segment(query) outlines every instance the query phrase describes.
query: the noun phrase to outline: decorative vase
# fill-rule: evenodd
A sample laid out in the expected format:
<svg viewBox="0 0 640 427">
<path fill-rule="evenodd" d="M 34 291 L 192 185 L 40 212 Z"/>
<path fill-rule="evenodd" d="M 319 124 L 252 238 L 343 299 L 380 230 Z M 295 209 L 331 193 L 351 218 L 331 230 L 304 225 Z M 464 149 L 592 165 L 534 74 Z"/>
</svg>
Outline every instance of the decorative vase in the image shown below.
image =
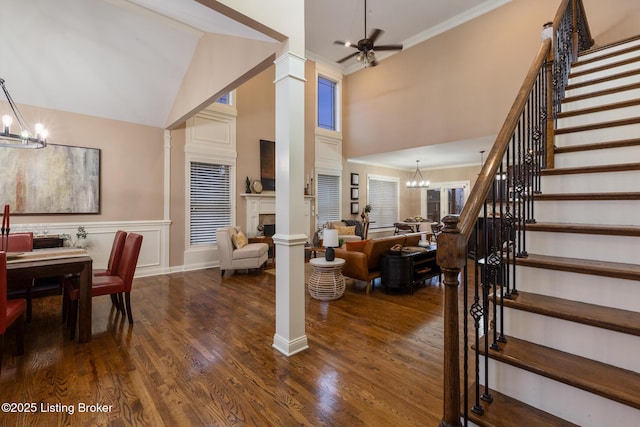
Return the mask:
<svg viewBox="0 0 640 427">
<path fill-rule="evenodd" d="M 363 210 L 360 216 L 361 216 L 363 223 L 366 215 L 364 210 Z"/>
</svg>

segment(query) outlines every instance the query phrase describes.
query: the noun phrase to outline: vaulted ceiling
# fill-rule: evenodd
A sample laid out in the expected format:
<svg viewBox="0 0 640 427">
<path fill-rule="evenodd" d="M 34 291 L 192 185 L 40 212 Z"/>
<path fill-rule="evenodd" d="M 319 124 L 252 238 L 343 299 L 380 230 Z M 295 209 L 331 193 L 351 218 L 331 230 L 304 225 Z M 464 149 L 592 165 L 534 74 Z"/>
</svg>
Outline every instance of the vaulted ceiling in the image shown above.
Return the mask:
<svg viewBox="0 0 640 427">
<path fill-rule="evenodd" d="M 269 37 L 228 18 L 192 0 L 0 0 L 3 20 L 0 26 L 0 74 L 15 101 L 19 103 L 160 127 L 164 126 L 198 41 L 204 33 L 216 33 L 271 42 Z M 392 2 L 385 0 L 368 0 L 367 29 L 380 28 L 385 31 L 379 39 L 380 43 L 403 43 L 406 48 L 501 5 L 509 0 L 451 0 L 441 1 L 407 0 Z M 364 0 L 305 0 L 305 23 L 307 55 L 311 58 L 333 63 L 351 52 L 347 48 L 333 44 L 334 40 L 356 41 L 364 36 Z M 345 74 L 359 67 L 354 58 L 343 64 Z"/>
</svg>

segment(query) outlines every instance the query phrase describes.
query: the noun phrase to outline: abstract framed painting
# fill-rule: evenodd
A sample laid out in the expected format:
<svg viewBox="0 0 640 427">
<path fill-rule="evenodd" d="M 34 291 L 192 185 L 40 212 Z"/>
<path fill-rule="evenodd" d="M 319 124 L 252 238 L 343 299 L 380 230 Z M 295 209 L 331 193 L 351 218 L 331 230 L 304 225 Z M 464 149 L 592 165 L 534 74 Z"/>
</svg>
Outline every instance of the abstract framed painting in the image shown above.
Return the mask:
<svg viewBox="0 0 640 427">
<path fill-rule="evenodd" d="M 28 149 L 8 148 L 0 149 L 0 201 L 11 206 L 11 214 L 100 214 L 100 149 L 50 144 L 41 149 Z"/>
</svg>

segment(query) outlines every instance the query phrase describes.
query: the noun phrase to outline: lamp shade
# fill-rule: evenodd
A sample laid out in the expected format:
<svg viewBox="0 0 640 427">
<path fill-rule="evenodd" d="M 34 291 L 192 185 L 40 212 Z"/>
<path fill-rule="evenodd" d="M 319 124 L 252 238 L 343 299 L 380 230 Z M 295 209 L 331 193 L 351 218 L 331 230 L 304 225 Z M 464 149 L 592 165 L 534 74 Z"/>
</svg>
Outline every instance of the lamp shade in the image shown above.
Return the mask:
<svg viewBox="0 0 640 427">
<path fill-rule="evenodd" d="M 334 229 L 325 229 L 323 235 L 323 246 L 328 247 L 338 247 L 339 245 L 338 230 Z"/>
</svg>

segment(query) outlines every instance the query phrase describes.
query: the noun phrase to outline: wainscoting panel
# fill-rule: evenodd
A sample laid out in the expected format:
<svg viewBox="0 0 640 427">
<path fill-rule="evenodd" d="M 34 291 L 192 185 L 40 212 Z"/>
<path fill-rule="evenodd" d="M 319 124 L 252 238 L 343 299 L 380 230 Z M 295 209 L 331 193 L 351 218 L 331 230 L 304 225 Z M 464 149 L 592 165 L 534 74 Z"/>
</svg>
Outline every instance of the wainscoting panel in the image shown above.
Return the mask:
<svg viewBox="0 0 640 427">
<path fill-rule="evenodd" d="M 153 221 L 101 222 L 90 223 L 86 222 L 80 223 L 26 224 L 13 224 L 12 231 L 37 231 L 41 233 L 46 228 L 48 236 L 55 235 L 69 234 L 73 241 L 77 240 L 76 235 L 79 226 L 84 226 L 87 233 L 87 250 L 93 259 L 93 269 L 106 268 L 116 230 L 138 233 L 144 237 L 136 271 L 136 277 L 140 277 L 168 273 L 169 271 L 168 241 L 170 221 L 158 220 Z"/>
</svg>

